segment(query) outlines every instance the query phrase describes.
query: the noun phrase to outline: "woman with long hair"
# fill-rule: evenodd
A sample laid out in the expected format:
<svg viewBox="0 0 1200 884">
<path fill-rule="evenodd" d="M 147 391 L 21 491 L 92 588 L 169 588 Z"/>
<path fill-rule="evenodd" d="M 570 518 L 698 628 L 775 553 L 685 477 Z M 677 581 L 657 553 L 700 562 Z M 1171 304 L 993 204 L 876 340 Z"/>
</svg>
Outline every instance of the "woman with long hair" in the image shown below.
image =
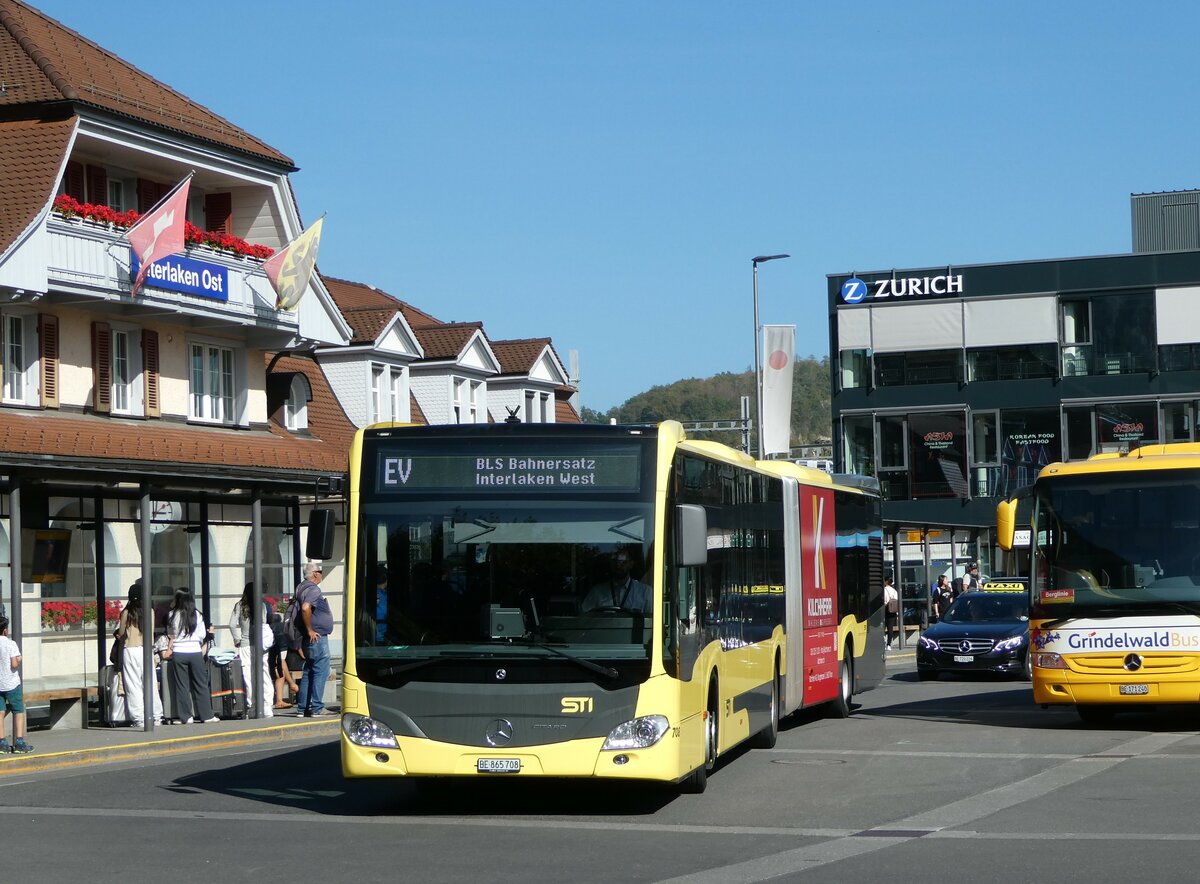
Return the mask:
<svg viewBox="0 0 1200 884">
<path fill-rule="evenodd" d="M 206 626 L 190 591 L 181 588 L 176 590 L 169 614 L 168 645 L 172 660 L 171 675 L 176 708 L 183 724 L 219 721 L 213 712 L 210 683 L 206 664 L 202 652 L 202 644 L 207 636 Z"/>
<path fill-rule="evenodd" d="M 261 680 L 260 696 L 261 700 L 260 717 L 267 718 L 273 717 L 273 694 L 271 678 L 268 666 L 267 655 L 274 643 L 274 636 L 270 626 L 271 612 L 264 603 L 260 633 L 262 640 L 262 655 L 259 661 L 253 661 L 252 633 L 253 591 L 255 585 L 251 582 L 246 584 L 240 601 L 234 605 L 229 622 L 229 627 L 240 660 L 246 693 L 247 708 L 251 705 L 253 679 L 257 671 Z"/>
<path fill-rule="evenodd" d="M 144 683 L 142 613 L 142 588 L 140 583 L 134 583 L 128 590 L 127 603 L 121 612 L 114 636 L 125 641 L 121 665 L 121 678 L 123 682 L 126 712 L 134 727 L 144 727 L 144 706 L 143 687 Z M 156 673 L 152 668 L 151 675 L 153 683 L 153 715 L 156 722 L 163 719 L 162 701 L 159 693 Z"/>
</svg>

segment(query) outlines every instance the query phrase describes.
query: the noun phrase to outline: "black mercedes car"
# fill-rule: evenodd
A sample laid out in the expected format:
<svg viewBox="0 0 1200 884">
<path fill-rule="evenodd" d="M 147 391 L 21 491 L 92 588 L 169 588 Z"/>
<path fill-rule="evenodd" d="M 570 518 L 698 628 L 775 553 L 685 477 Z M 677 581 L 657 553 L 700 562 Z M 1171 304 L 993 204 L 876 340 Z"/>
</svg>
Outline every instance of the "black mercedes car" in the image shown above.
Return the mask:
<svg viewBox="0 0 1200 884">
<path fill-rule="evenodd" d="M 991 592 L 986 590 L 963 593 L 953 602 L 940 622 L 926 629 L 919 637 L 916 650 L 917 671 L 920 679 L 934 679 L 942 672 L 994 672 L 1030 679 L 1028 598 L 1025 592 Z"/>
</svg>

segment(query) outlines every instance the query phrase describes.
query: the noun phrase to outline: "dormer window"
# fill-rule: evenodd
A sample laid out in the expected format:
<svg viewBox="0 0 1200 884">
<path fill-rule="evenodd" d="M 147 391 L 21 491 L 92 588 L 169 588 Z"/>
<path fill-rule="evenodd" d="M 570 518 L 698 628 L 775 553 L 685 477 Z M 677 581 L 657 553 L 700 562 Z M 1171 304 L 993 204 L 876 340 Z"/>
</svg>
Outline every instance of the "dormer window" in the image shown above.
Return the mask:
<svg viewBox="0 0 1200 884">
<path fill-rule="evenodd" d="M 287 397 L 284 402 L 283 411 L 284 427 L 290 431 L 299 431 L 308 429 L 307 404 L 311 397 L 311 391 L 307 378 L 301 374 L 297 374 L 292 379 Z"/>
</svg>

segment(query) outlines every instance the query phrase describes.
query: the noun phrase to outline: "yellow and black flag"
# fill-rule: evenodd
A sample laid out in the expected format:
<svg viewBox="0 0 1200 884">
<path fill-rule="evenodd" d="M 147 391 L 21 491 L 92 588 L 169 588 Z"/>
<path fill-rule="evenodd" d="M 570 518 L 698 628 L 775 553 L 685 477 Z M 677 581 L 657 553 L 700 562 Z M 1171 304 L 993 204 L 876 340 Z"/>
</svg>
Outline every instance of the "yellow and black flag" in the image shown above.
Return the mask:
<svg viewBox="0 0 1200 884">
<path fill-rule="evenodd" d="M 264 263 L 263 268 L 277 294 L 276 310 L 293 311 L 306 290 L 315 267 L 324 215 L 294 240 Z"/>
</svg>

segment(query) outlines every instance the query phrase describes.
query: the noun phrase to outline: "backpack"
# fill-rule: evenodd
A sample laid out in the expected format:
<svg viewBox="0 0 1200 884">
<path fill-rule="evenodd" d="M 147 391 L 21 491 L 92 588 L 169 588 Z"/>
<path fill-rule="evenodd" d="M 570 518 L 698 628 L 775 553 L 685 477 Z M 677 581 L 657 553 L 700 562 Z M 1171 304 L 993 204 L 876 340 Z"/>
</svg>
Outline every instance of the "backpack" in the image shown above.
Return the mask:
<svg viewBox="0 0 1200 884">
<path fill-rule="evenodd" d="M 283 634 L 289 649 L 298 650 L 302 647 L 304 636 L 304 625 L 301 611 L 302 603 L 300 599 L 300 587 L 289 600 L 283 615 Z"/>
</svg>

